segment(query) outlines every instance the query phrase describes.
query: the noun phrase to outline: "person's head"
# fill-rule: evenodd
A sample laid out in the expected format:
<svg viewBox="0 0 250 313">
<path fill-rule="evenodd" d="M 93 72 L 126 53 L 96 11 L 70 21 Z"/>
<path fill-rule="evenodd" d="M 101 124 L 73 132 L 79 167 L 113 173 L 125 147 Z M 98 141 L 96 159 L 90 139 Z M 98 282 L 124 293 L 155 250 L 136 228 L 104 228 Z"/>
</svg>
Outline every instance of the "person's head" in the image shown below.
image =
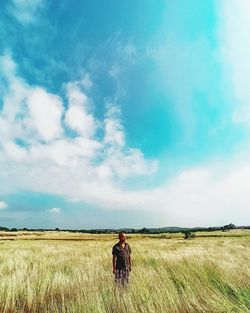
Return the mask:
<svg viewBox="0 0 250 313">
<path fill-rule="evenodd" d="M 126 238 L 126 236 L 124 232 L 120 232 L 118 236 L 119 237 L 119 241 L 121 242 L 125 242 Z"/>
</svg>

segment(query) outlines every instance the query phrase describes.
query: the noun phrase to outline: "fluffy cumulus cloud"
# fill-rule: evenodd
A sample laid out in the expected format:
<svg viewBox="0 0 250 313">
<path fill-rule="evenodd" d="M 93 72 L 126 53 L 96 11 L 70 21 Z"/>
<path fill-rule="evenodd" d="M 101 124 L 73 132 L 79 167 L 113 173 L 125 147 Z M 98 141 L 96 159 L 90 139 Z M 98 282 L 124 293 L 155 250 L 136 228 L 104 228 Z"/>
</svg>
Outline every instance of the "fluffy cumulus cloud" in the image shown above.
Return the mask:
<svg viewBox="0 0 250 313">
<path fill-rule="evenodd" d="M 93 112 L 93 101 L 87 95 L 83 89 L 91 87 L 89 75 L 84 77 L 83 81 L 66 83 L 65 102 L 60 96 L 50 93 L 40 86 L 31 86 L 18 75 L 18 68 L 11 56 L 7 54 L 2 56 L 0 60 L 0 69 L 3 76 L 4 87 L 1 91 L 3 100 L 0 112 L 0 165 L 2 170 L 0 174 L 1 186 L 3 181 L 7 181 L 1 192 L 13 192 L 21 188 L 27 190 L 53 193 L 90 202 L 98 202 L 102 205 L 110 204 L 115 193 L 122 192 L 119 186 L 124 180 L 142 176 L 147 176 L 157 171 L 157 162 L 145 159 L 143 153 L 138 149 L 129 147 L 126 143 L 125 133 L 121 123 L 119 107 L 115 104 L 107 104 L 106 114 L 103 120 L 96 119 Z"/>
<path fill-rule="evenodd" d="M 68 127 L 75 131 L 84 138 L 93 137 L 96 130 L 98 124 L 91 113 L 88 112 L 88 97 L 81 91 L 79 82 L 74 83 L 69 83 L 67 86 L 67 93 L 69 101 L 69 106 L 67 111 L 65 115 L 65 121 Z"/>
<path fill-rule="evenodd" d="M 27 120 L 24 121 L 25 125 L 32 131 L 35 132 L 38 138 L 44 141 L 50 141 L 61 137 L 63 131 L 61 124 L 61 119 L 63 108 L 60 98 L 54 95 L 48 93 L 41 88 L 33 88 L 29 93 L 28 97 L 26 98 L 27 110 Z"/>
</svg>

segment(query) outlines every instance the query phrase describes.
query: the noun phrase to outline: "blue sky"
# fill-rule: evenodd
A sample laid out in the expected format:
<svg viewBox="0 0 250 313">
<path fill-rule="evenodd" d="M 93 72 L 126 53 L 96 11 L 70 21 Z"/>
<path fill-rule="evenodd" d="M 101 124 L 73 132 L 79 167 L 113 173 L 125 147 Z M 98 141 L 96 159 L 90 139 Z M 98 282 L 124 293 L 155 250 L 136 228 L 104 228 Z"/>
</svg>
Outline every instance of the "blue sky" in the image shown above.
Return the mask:
<svg viewBox="0 0 250 313">
<path fill-rule="evenodd" d="M 250 96 L 248 85 L 250 78 L 250 64 L 248 57 L 250 50 L 250 41 L 248 37 L 250 6 L 247 0 L 241 0 L 241 7 L 234 1 L 164 0 L 108 1 L 37 1 L 11 0 L 1 2 L 0 13 L 0 224 L 4 226 L 23 227 L 64 227 L 71 228 L 177 226 L 206 226 L 226 224 L 232 222 L 239 225 L 250 223 L 250 217 L 248 199 L 250 180 L 249 148 Z"/>
</svg>

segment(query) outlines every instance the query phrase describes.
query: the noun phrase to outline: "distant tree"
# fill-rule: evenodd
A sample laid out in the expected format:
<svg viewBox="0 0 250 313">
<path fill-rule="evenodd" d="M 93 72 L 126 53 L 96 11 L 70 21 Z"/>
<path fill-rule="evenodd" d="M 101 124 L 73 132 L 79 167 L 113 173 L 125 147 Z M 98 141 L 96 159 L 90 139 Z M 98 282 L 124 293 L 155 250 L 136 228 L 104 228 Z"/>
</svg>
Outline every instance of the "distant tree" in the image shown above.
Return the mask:
<svg viewBox="0 0 250 313">
<path fill-rule="evenodd" d="M 140 230 L 138 230 L 138 233 L 149 233 L 149 230 L 148 229 L 144 227 L 145 228 L 143 228 Z"/>
<path fill-rule="evenodd" d="M 5 227 L 0 227 L 0 231 L 9 231 L 9 228 Z"/>
<path fill-rule="evenodd" d="M 189 231 L 184 231 L 182 232 L 184 235 L 184 239 L 188 239 L 195 238 L 195 234 Z"/>
<path fill-rule="evenodd" d="M 60 231 L 60 229 L 58 228 L 53 229 L 56 231 Z"/>
<path fill-rule="evenodd" d="M 235 225 L 231 223 L 227 225 L 225 225 L 220 229 L 223 231 L 228 231 L 235 228 Z"/>
<path fill-rule="evenodd" d="M 15 232 L 13 231 L 18 231 L 17 228 L 11 228 L 10 231 Z"/>
</svg>

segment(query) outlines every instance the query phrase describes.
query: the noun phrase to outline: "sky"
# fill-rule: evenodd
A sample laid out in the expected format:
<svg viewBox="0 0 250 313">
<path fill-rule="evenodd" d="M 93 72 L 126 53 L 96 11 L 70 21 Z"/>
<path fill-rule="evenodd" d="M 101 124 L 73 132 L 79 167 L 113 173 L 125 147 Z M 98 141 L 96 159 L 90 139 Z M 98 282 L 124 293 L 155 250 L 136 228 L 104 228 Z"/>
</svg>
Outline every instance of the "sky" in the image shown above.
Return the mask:
<svg viewBox="0 0 250 313">
<path fill-rule="evenodd" d="M 38 0 L 2 0 L 0 6 L 0 226 L 24 228 L 104 228 L 180 226 L 184 227 L 205 226 L 218 226 L 227 224 L 250 225 L 250 59 L 250 4 L 248 0 L 214 0 L 209 1 L 191 0 L 129 0 L 125 1 L 109 0 L 60 1 Z"/>
</svg>

